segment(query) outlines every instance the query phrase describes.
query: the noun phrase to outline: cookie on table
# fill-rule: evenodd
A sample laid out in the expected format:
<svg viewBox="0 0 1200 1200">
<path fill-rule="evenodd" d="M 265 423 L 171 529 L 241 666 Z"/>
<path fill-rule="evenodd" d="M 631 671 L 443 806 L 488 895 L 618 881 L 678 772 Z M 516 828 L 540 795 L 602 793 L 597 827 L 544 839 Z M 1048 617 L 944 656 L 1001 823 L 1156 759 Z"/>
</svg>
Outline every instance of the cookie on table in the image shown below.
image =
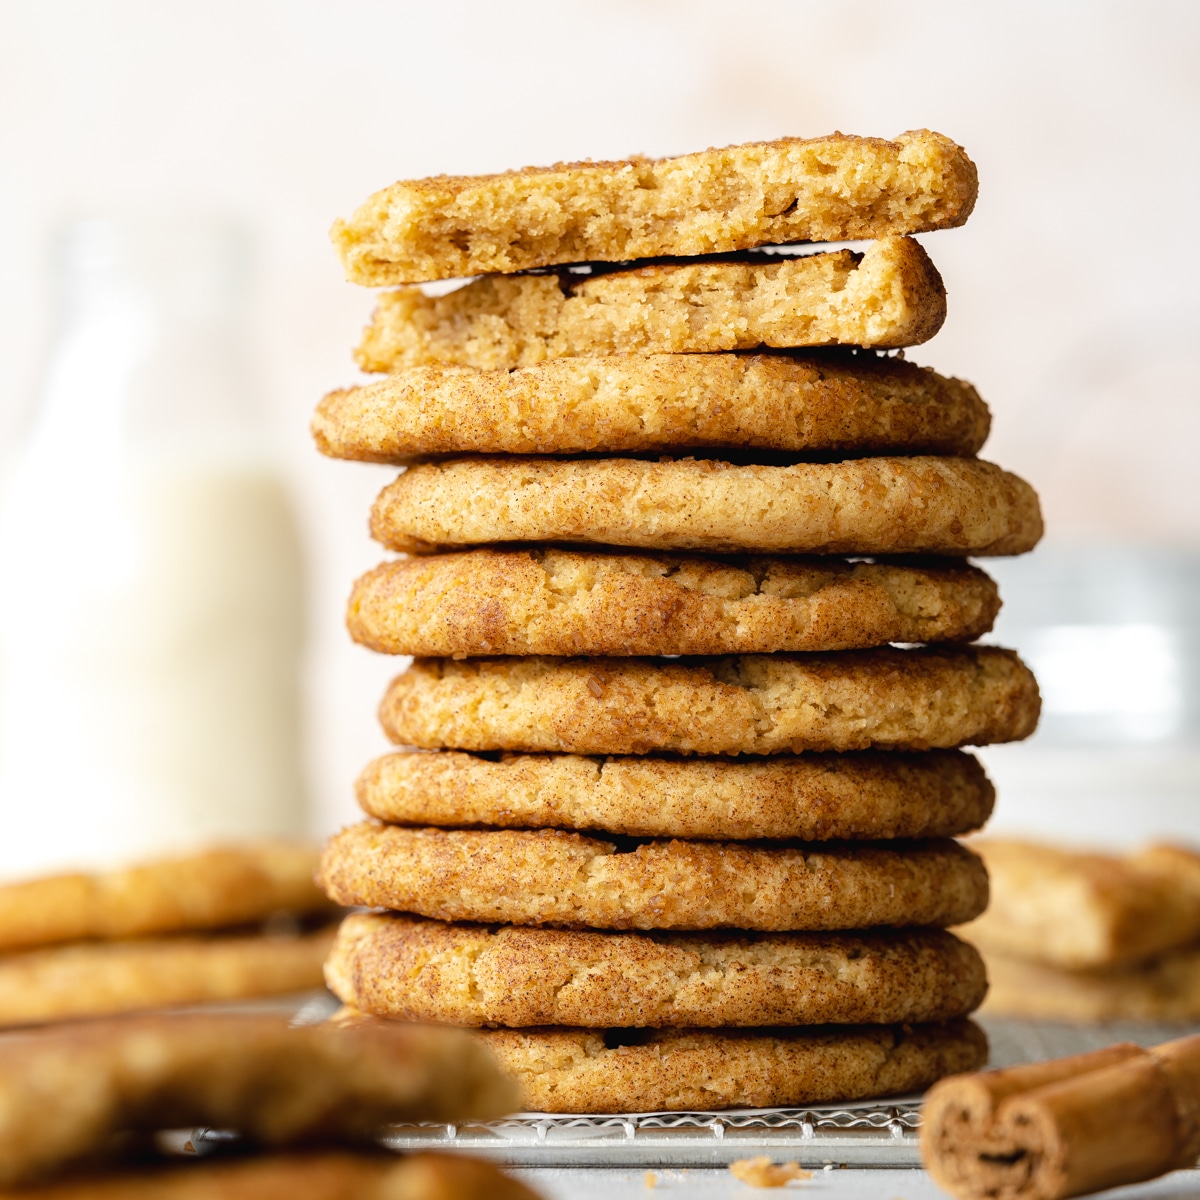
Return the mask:
<svg viewBox="0 0 1200 1200">
<path fill-rule="evenodd" d="M 333 929 L 325 928 L 314 932 L 265 936 L 261 934 L 220 934 L 86 942 L 0 955 L 0 1027 L 31 1025 L 176 1006 L 287 995 L 322 987 L 322 963 L 332 941 Z"/>
<path fill-rule="evenodd" d="M 347 625 L 354 640 L 379 652 L 420 656 L 545 655 L 701 655 L 854 649 L 888 644 L 972 640 L 989 631 L 1001 604 L 996 586 L 984 572 L 969 566 L 920 566 L 791 559 L 722 560 L 540 549 L 501 552 L 487 549 L 386 562 L 356 581 L 347 610 Z"/>
<path fill-rule="evenodd" d="M 891 237 L 874 243 L 862 254 L 843 250 L 794 257 L 751 253 L 730 258 L 657 262 L 614 270 L 593 266 L 590 274 L 559 273 L 484 277 L 437 297 L 413 286 L 382 294 L 354 358 L 364 370 L 378 373 L 444 362 L 487 369 L 517 368 L 552 358 L 586 355 L 686 353 L 841 345 L 885 349 L 915 346 L 935 336 L 946 316 L 943 280 L 921 246 L 911 239 Z"/>
<path fill-rule="evenodd" d="M 942 930 L 856 934 L 639 934 L 450 924 L 398 915 L 355 914 L 344 921 L 325 969 L 329 988 L 347 1005 L 379 1017 L 470 1026 L 698 1027 L 889 1023 L 939 1021 L 964 1016 L 978 1006 L 987 988 L 983 964 L 976 950 Z"/>
<path fill-rule="evenodd" d="M 71 1174 L 66 1179 L 3 1191 L 4 1200 L 289 1200 L 298 1196 L 306 1200 L 407 1200 L 417 1197 L 462 1200 L 539 1200 L 536 1193 L 490 1164 L 458 1154 L 419 1154 L 400 1157 L 388 1151 L 316 1150 L 240 1157 L 191 1158 L 173 1163 Z"/>
<path fill-rule="evenodd" d="M 1151 961 L 1107 969 L 1069 970 L 988 951 L 986 959 L 990 988 L 986 1011 L 997 1016 L 1076 1022 L 1131 1021 L 1194 1023 L 1200 1019 L 1200 948 L 1194 945 L 1166 951 Z M 973 935 L 969 927 L 962 932 L 966 938 Z"/>
<path fill-rule="evenodd" d="M 649 841 L 631 846 L 562 831 L 412 829 L 366 822 L 343 829 L 325 847 L 319 879 L 331 897 L 345 905 L 387 908 L 441 920 L 608 929 L 840 930 L 881 926 L 947 926 L 971 920 L 987 905 L 987 877 L 980 859 L 957 843 L 944 839 L 864 845 Z"/>
<path fill-rule="evenodd" d="M 753 448 L 813 454 L 896 452 L 972 456 L 983 446 L 990 428 L 989 410 L 971 385 L 893 357 L 830 351 L 799 356 L 785 354 L 621 355 L 551 359 L 519 370 L 481 370 L 443 365 L 408 368 L 361 386 L 333 392 L 320 402 L 310 427 L 318 447 L 326 456 L 363 461 L 402 462 L 413 456 L 476 453 L 501 454 L 645 453 L 684 448 Z"/>
<path fill-rule="evenodd" d="M 985 951 L 1069 969 L 1116 967 L 1148 961 L 1167 951 L 1200 941 L 1200 855 L 1181 846 L 1157 845 L 1124 856 L 1078 852 L 1045 844 L 985 838 L 978 845 L 994 880 L 993 900 L 988 912 L 965 933 Z"/>
<path fill-rule="evenodd" d="M 474 1034 L 492 1050 L 503 1069 L 519 1081 L 526 1109 L 545 1112 L 604 1113 L 698 1110 L 750 1107 L 785 1107 L 899 1095 L 924 1089 L 946 1075 L 980 1069 L 987 1060 L 987 1040 L 982 1030 L 971 1021 L 962 1019 L 938 1025 L 831 1027 L 783 1031 L 671 1030 L 603 1032 L 577 1029 L 489 1030 Z"/>
<path fill-rule="evenodd" d="M 392 742 L 418 748 L 592 754 L 765 754 L 878 749 L 925 750 L 1020 740 L 1034 732 L 1041 707 L 1036 680 L 1013 651 L 988 646 L 849 651 L 824 655 L 751 655 L 699 660 L 514 658 L 418 659 L 392 682 L 380 706 L 380 721 Z"/>
<path fill-rule="evenodd" d="M 576 460 L 509 457 L 456 459 L 411 466 L 379 494 L 371 513 L 372 536 L 390 549 L 412 553 L 428 553 L 490 543 L 535 542 L 595 543 L 648 550 L 724 553 L 875 555 L 1015 555 L 1033 549 L 1043 533 L 1038 497 L 1028 483 L 990 463 L 968 458 L 916 456 L 868 458 L 792 465 L 736 464 L 710 458 L 649 461 L 631 458 Z"/>
<path fill-rule="evenodd" d="M 266 842 L 221 847 L 93 874 L 66 874 L 0 885 L 0 951 L 94 938 L 118 938 L 216 928 L 260 921 L 279 911 L 299 916 L 328 912 L 331 906 L 312 882 L 319 851 L 306 843 Z"/>
<path fill-rule="evenodd" d="M 850 240 L 963 225 L 974 206 L 978 173 L 963 149 L 942 134 L 916 129 L 891 140 L 837 135 L 812 139 L 788 138 L 703 151 L 673 158 L 574 163 L 473 177 L 443 176 L 395 184 L 372 195 L 347 221 L 336 221 L 331 235 L 351 281 L 371 286 L 449 278 L 592 260 L 610 261 L 661 255 L 692 255 L 789 242 Z"/>
<path fill-rule="evenodd" d="M 87 1022 L 35 1032 L 7 1041 L 0 1076 L 0 1185 L 35 1180 L 103 1150 L 118 1133 L 205 1126 L 239 1131 L 253 1144 L 274 1147 L 319 1141 L 371 1141 L 383 1124 L 409 1120 L 492 1119 L 515 1108 L 516 1090 L 478 1039 L 461 1031 L 383 1022 L 347 1029 L 329 1024 L 293 1027 L 283 1017 L 225 1013 L 123 1018 Z"/>
<path fill-rule="evenodd" d="M 590 758 L 574 755 L 505 755 L 496 759 L 451 751 L 417 752 L 392 753 L 370 762 L 357 780 L 357 796 L 363 811 L 388 823 L 455 827 L 562 828 L 640 836 L 712 840 L 796 839 L 805 840 L 919 838 L 960 835 L 981 827 L 993 811 L 994 790 L 975 757 L 959 751 L 930 751 L 923 754 L 883 755 L 876 753 L 808 754 L 759 760 L 677 759 L 656 757 Z"/>
</svg>

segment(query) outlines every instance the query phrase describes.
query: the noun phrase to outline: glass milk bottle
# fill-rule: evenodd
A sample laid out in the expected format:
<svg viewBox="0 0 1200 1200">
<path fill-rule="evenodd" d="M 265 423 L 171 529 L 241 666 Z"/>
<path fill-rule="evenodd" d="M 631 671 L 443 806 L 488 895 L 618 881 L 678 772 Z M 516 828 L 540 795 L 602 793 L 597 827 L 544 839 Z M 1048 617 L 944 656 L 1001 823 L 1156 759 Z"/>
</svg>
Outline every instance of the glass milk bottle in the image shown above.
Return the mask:
<svg viewBox="0 0 1200 1200">
<path fill-rule="evenodd" d="M 96 220 L 70 226 L 58 246 L 59 326 L 38 409 L 9 474 L 0 514 L 0 877 L 107 864 L 243 837 L 296 834 L 305 823 L 299 756 L 298 665 L 302 619 L 302 575 L 297 533 L 283 478 L 271 455 L 254 391 L 242 329 L 246 255 L 236 231 L 218 224 L 136 225 Z"/>
</svg>

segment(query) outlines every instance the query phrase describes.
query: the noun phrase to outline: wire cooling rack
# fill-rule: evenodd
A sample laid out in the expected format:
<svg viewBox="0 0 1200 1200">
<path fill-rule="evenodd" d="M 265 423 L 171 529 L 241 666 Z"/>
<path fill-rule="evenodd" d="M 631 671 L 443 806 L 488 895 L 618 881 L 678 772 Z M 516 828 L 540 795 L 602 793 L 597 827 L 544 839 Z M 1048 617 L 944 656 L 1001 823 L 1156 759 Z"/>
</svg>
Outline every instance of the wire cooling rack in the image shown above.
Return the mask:
<svg viewBox="0 0 1200 1200">
<path fill-rule="evenodd" d="M 910 1167 L 919 1165 L 920 1096 L 910 1096 L 883 1102 L 727 1111 L 592 1115 L 522 1113 L 502 1121 L 456 1125 L 425 1123 L 392 1127 L 383 1141 L 396 1150 L 457 1149 L 513 1166 L 711 1167 L 762 1154 L 799 1161 L 803 1166 Z M 1084 1052 L 1122 1040 L 1150 1045 L 1200 1029 L 1119 1021 L 1089 1026 L 986 1017 L 979 1021 L 988 1030 L 993 1068 Z"/>
<path fill-rule="evenodd" d="M 496 1122 L 421 1123 L 392 1126 L 382 1140 L 386 1146 L 403 1152 L 427 1149 L 460 1150 L 512 1166 L 713 1167 L 762 1154 L 799 1161 L 803 1166 L 910 1167 L 919 1165 L 918 1137 L 921 1097 L 914 1095 L 885 1101 L 786 1108 L 587 1115 L 521 1113 Z M 1200 1031 L 1200 1027 L 1123 1021 L 1084 1025 L 983 1016 L 975 1018 L 989 1034 L 990 1067 L 1003 1067 L 1086 1052 L 1121 1041 L 1150 1045 Z M 327 1018 L 338 1005 L 328 993 L 314 996 L 295 1013 L 294 1024 L 316 1023 Z M 230 1135 L 200 1129 L 193 1135 L 199 1148 L 216 1145 Z"/>
</svg>

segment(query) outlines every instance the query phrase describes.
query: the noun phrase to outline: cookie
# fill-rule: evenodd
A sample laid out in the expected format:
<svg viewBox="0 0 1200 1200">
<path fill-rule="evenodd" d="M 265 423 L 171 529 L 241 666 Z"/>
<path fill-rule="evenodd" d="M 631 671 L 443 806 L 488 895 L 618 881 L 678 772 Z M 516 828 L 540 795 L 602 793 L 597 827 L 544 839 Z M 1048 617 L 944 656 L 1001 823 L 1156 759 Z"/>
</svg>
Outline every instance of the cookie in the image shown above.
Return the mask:
<svg viewBox="0 0 1200 1200">
<path fill-rule="evenodd" d="M 621 1031 L 616 1035 L 580 1029 L 490 1030 L 475 1034 L 492 1050 L 502 1067 L 519 1081 L 526 1109 L 545 1112 L 610 1113 L 795 1106 L 890 1096 L 919 1091 L 946 1075 L 982 1068 L 987 1057 L 986 1035 L 970 1020 L 931 1025 L 842 1027 L 763 1032 L 712 1030 Z"/>
<path fill-rule="evenodd" d="M 616 270 L 593 268 L 590 274 L 486 276 L 449 293 L 432 297 L 416 286 L 382 294 L 354 358 L 365 371 L 377 372 L 444 363 L 488 369 L 520 368 L 550 358 L 585 355 L 686 353 L 843 345 L 885 349 L 917 345 L 936 335 L 946 315 L 945 289 L 938 272 L 918 243 L 907 238 L 884 238 L 860 254 L 844 250 L 794 257 L 750 254 L 730 259 L 655 262 Z"/>
<path fill-rule="evenodd" d="M 1085 970 L 1067 970 L 991 952 L 986 953 L 987 971 L 991 987 L 986 1008 L 991 1015 L 1032 1019 L 1076 1022 L 1135 1021 L 1192 1023 L 1200 1020 L 1200 949 L 1194 945 L 1166 952 L 1152 961 L 1118 968 Z"/>
<path fill-rule="evenodd" d="M 0 955 L 0 1027 L 22 1026 L 165 1007 L 290 994 L 322 986 L 321 964 L 333 937 L 331 928 L 300 935 L 229 935 L 198 937 L 170 937 L 102 943 L 92 942 Z"/>
<path fill-rule="evenodd" d="M 314 846 L 281 842 L 267 842 L 218 848 L 102 873 L 53 876 L 0 886 L 0 951 L 93 938 L 118 938 L 232 926 L 262 920 L 279 911 L 303 916 L 327 911 L 331 907 L 312 881 L 318 855 Z"/>
<path fill-rule="evenodd" d="M 721 553 L 1012 555 L 1032 550 L 1043 534 L 1037 494 L 1026 482 L 992 464 L 973 459 L 918 456 L 873 458 L 789 465 L 738 465 L 712 459 L 650 461 L 628 458 L 565 460 L 533 457 L 458 459 L 412 466 L 378 496 L 371 513 L 372 536 L 391 549 L 420 554 L 496 542 L 596 543 L 651 550 L 686 550 Z"/>
<path fill-rule="evenodd" d="M 823 655 L 767 655 L 673 661 L 619 658 L 567 659 L 542 658 L 418 659 L 391 683 L 379 710 L 383 728 L 394 743 L 421 748 L 595 754 L 648 754 L 662 751 L 706 755 L 883 749 L 922 750 L 1020 740 L 1035 729 L 1041 705 L 1035 678 L 1013 652 L 986 645 L 960 648 L 880 649 Z"/>
<path fill-rule="evenodd" d="M 378 652 L 423 656 L 538 655 L 692 655 L 853 649 L 902 642 L 970 641 L 989 631 L 1001 604 L 995 584 L 979 569 L 782 559 L 722 560 L 540 549 L 503 552 L 483 550 L 387 562 L 357 580 L 347 608 L 347 625 L 354 640 Z"/>
<path fill-rule="evenodd" d="M 982 961 L 975 950 L 944 931 L 926 930 L 888 934 L 647 935 L 460 925 L 390 915 L 358 914 L 345 919 L 326 966 L 327 985 L 344 1003 L 379 1017 L 470 1026 L 690 1027 L 815 1025 L 940 1021 L 965 1015 L 980 1004 L 987 987 Z"/>
<path fill-rule="evenodd" d="M 983 445 L 990 429 L 989 410 L 971 385 L 896 358 L 830 351 L 801 357 L 782 354 L 620 355 L 552 359 L 512 371 L 440 366 L 412 367 L 361 386 L 330 393 L 319 405 L 310 427 L 320 452 L 335 458 L 397 463 L 419 455 L 477 453 L 546 454 L 655 452 L 679 448 L 753 448 L 805 454 L 863 454 L 895 452 L 973 456 Z"/>
<path fill-rule="evenodd" d="M 458 1030 L 421 1028 L 390 1022 L 347 1028 L 329 1025 L 290 1027 L 285 1019 L 271 1016 L 196 1014 L 102 1020 L 41 1031 L 7 1041 L 0 1073 L 0 1185 L 32 1180 L 103 1149 L 116 1133 L 205 1126 L 237 1130 L 253 1142 L 273 1147 L 321 1140 L 370 1142 L 383 1124 L 400 1121 L 496 1118 L 515 1107 L 515 1089 L 477 1039 Z"/>
<path fill-rule="evenodd" d="M 977 170 L 962 148 L 942 134 L 916 129 L 891 141 L 838 134 L 816 139 L 789 138 L 709 150 L 673 158 L 574 163 L 473 177 L 445 176 L 395 184 L 371 196 L 348 221 L 336 221 L 331 235 L 351 281 L 371 286 L 449 278 L 592 260 L 610 261 L 661 255 L 692 255 L 789 242 L 850 240 L 952 227 L 964 223 L 975 205 Z"/>
<path fill-rule="evenodd" d="M 943 926 L 965 922 L 984 910 L 988 879 L 979 858 L 952 841 L 940 839 L 884 845 L 782 845 L 720 842 L 652 841 L 630 846 L 562 831 L 476 831 L 404 828 L 367 822 L 344 829 L 326 845 L 319 877 L 330 896 L 345 905 L 387 908 L 442 920 L 608 929 L 652 929 L 839 930 L 877 926 Z"/>
<path fill-rule="evenodd" d="M 498 759 L 447 751 L 394 753 L 375 759 L 356 781 L 359 804 L 366 813 L 389 823 L 458 827 L 563 828 L 637 836 L 725 840 L 792 839 L 812 841 L 956 836 L 981 827 L 993 811 L 994 790 L 975 757 L 956 750 L 885 756 L 877 753 L 785 756 L 755 761 L 638 757 L 598 759 L 572 755 L 505 755 Z"/>
<path fill-rule="evenodd" d="M 217 1157 L 105 1172 L 87 1171 L 57 1182 L 2 1192 L 3 1200 L 297 1200 L 417 1200 L 539 1200 L 534 1192 L 488 1163 L 456 1154 L 420 1154 L 401 1157 L 385 1152 L 322 1151 L 306 1153 L 285 1153 L 232 1158 Z"/>
<path fill-rule="evenodd" d="M 987 862 L 994 884 L 992 903 L 987 913 L 964 933 L 986 951 L 1069 969 L 1123 966 L 1147 961 L 1173 948 L 1190 945 L 1200 939 L 1200 856 L 1181 847 L 1155 846 L 1127 856 L 1080 853 L 1030 842 L 984 839 L 977 846 Z"/>
</svg>

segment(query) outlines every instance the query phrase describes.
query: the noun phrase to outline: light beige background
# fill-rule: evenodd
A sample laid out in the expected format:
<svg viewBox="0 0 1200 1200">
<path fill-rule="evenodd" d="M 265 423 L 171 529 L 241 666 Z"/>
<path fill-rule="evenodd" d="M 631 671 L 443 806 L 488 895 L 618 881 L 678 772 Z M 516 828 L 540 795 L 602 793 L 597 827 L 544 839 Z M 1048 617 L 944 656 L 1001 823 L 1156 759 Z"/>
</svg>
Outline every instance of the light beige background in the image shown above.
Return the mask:
<svg viewBox="0 0 1200 1200">
<path fill-rule="evenodd" d="M 349 645 L 339 618 L 351 578 L 378 558 L 365 534 L 366 507 L 388 471 L 322 461 L 307 443 L 307 414 L 322 392 L 356 377 L 348 352 L 371 306 L 370 294 L 343 283 L 325 234 L 331 220 L 392 179 L 442 172 L 479 172 L 568 158 L 670 153 L 742 140 L 843 131 L 888 135 L 923 125 L 944 131 L 966 145 L 981 170 L 981 201 L 968 227 L 923 239 L 946 279 L 951 312 L 944 331 L 910 357 L 975 381 L 996 413 L 988 456 L 1027 475 L 1042 491 L 1051 527 L 1064 538 L 1121 535 L 1200 547 L 1200 472 L 1196 471 L 1200 250 L 1197 235 L 1200 4 L 1148 2 L 941 4 L 757 2 L 385 3 L 368 0 L 212 0 L 200 6 L 157 0 L 3 0 L 0 12 L 0 438 L 12 441 L 34 397 L 52 328 L 45 254 L 51 230 L 66 217 L 93 212 L 223 212 L 245 220 L 258 237 L 259 285 L 254 309 L 261 375 L 302 510 L 311 563 L 308 747 L 315 824 L 324 829 L 353 815 L 349 784 L 362 761 L 383 746 L 372 711 L 393 666 Z"/>
</svg>

